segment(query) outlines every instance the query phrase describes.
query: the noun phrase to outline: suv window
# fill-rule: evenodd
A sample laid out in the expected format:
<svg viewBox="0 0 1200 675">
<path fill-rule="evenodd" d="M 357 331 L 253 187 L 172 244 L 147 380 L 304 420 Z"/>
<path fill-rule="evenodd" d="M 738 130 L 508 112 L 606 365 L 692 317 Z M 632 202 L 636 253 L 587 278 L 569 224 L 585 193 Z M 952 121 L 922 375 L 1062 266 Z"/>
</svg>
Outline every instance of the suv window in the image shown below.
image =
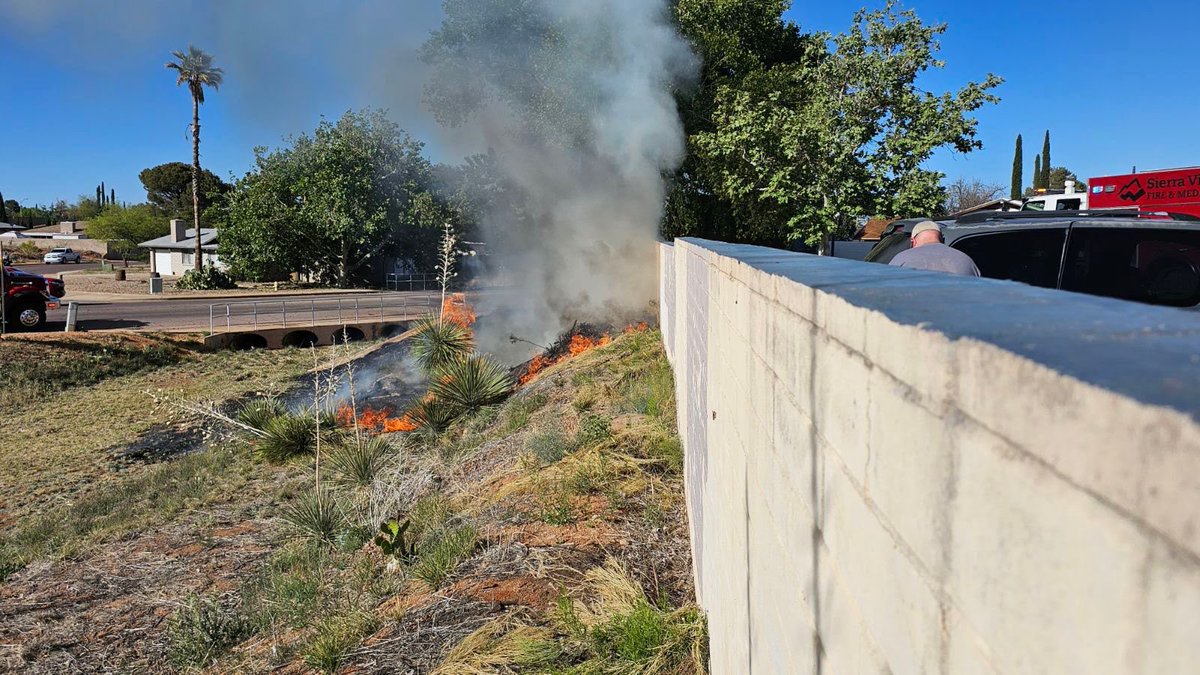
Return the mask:
<svg viewBox="0 0 1200 675">
<path fill-rule="evenodd" d="M 965 253 L 972 258 L 983 277 L 1016 281 L 1040 287 L 1057 288 L 1059 269 L 1066 232 L 1066 228 L 1050 229 L 1031 229 L 971 235 L 952 242 L 951 246 Z"/>
<path fill-rule="evenodd" d="M 1170 306 L 1191 307 L 1200 304 L 1200 231 L 1191 230 L 1083 228 L 1075 227 L 1071 233 L 1064 269 L 1063 288 L 1067 290 Z"/>
<path fill-rule="evenodd" d="M 1055 210 L 1071 210 L 1075 211 L 1080 210 L 1081 204 L 1081 199 L 1077 198 L 1072 199 L 1061 199 L 1056 202 Z"/>
</svg>

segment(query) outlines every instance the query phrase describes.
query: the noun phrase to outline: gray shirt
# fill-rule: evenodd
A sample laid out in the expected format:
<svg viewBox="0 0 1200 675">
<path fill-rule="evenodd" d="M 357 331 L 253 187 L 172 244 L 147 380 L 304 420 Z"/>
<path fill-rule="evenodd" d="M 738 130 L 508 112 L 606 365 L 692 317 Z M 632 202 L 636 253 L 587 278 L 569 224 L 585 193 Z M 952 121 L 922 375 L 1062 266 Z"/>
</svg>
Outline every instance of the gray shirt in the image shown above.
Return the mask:
<svg viewBox="0 0 1200 675">
<path fill-rule="evenodd" d="M 901 252 L 894 257 L 890 265 L 914 269 L 919 269 L 951 273 L 961 275 L 979 277 L 980 273 L 976 265 L 968 255 L 941 243 L 935 243 L 913 248 Z"/>
</svg>

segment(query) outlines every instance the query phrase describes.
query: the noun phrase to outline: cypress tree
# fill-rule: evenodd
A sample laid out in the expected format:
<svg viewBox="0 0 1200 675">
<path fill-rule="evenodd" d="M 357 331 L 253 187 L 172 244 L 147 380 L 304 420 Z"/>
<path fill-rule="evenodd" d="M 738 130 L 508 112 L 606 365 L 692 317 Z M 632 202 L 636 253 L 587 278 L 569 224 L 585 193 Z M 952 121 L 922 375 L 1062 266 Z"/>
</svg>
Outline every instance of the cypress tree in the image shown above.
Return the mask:
<svg viewBox="0 0 1200 675">
<path fill-rule="evenodd" d="M 100 187 L 100 195 L 101 199 L 99 205 L 102 207 L 106 206 L 107 202 L 106 201 L 107 197 L 106 186 L 102 180 Z"/>
<path fill-rule="evenodd" d="M 1042 170 L 1042 164 L 1041 155 L 1039 154 L 1035 156 L 1035 164 L 1032 187 L 1035 192 L 1044 186 L 1041 183 L 1043 175 Z"/>
<path fill-rule="evenodd" d="M 1012 171 L 1010 198 L 1015 200 L 1021 198 L 1023 189 L 1023 156 L 1022 137 L 1019 133 L 1016 139 Z"/>
<path fill-rule="evenodd" d="M 1048 189 L 1050 172 L 1052 167 L 1050 149 L 1050 134 L 1048 130 L 1045 133 L 1042 155 L 1042 171 L 1043 175 L 1041 179 L 1042 187 Z"/>
<path fill-rule="evenodd" d="M 97 185 L 95 191 L 96 197 L 96 201 L 97 205 L 101 204 L 102 198 L 102 190 L 100 185 Z"/>
<path fill-rule="evenodd" d="M 0 222 L 8 222 L 8 216 L 2 193 L 0 193 Z"/>
<path fill-rule="evenodd" d="M 109 205 L 116 205 L 115 194 L 115 187 L 114 189 L 110 189 Z"/>
</svg>

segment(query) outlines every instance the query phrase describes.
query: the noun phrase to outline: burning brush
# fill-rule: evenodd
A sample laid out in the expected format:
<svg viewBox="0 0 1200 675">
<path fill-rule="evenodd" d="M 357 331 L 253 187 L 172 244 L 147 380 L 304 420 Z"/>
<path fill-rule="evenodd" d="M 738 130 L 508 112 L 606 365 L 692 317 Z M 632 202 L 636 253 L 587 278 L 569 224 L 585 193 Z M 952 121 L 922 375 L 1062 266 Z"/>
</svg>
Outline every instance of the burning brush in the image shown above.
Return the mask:
<svg viewBox="0 0 1200 675">
<path fill-rule="evenodd" d="M 548 347 L 542 347 L 544 352 L 535 356 L 528 362 L 517 368 L 514 373 L 518 379 L 518 384 L 523 385 L 533 380 L 542 371 L 552 366 L 596 348 L 605 346 L 612 342 L 611 328 L 585 323 L 581 324 L 577 322 L 571 329 L 561 334 L 555 342 Z M 631 324 L 624 329 L 623 333 L 643 332 L 649 329 L 648 322 L 641 322 L 635 325 Z M 514 335 L 509 337 L 512 343 L 523 342 L 540 347 L 542 346 Z"/>
</svg>

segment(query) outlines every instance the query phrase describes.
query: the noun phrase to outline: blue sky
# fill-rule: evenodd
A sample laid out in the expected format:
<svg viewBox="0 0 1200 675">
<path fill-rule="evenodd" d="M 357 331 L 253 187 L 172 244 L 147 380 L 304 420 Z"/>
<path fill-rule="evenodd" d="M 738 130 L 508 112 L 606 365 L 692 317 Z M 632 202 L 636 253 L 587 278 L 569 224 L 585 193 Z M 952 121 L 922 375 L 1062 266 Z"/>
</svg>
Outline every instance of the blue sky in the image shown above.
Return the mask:
<svg viewBox="0 0 1200 675">
<path fill-rule="evenodd" d="M 243 174 L 251 165 L 253 145 L 277 145 L 283 136 L 312 129 L 321 114 L 335 118 L 347 109 L 373 105 L 385 107 L 418 138 L 433 139 L 433 126 L 419 110 L 419 88 L 423 75 L 413 54 L 437 20 L 439 3 L 432 0 L 350 0 L 340 3 L 311 0 L 175 0 L 123 0 L 108 7 L 90 0 L 4 0 L 0 5 L 0 22 L 7 26 L 0 55 L 0 191 L 24 203 L 46 203 L 90 193 L 102 179 L 126 201 L 145 199 L 136 175 L 142 168 L 167 161 L 189 161 L 190 99 L 163 67 L 171 52 L 192 42 L 213 53 L 226 69 L 226 84 L 202 109 L 203 164 L 223 176 Z M 1024 134 L 1027 179 L 1045 129 L 1052 130 L 1054 164 L 1067 166 L 1084 177 L 1144 169 L 1200 164 L 1200 134 L 1193 122 L 1200 99 L 1200 75 L 1189 49 L 1200 37 L 1200 3 L 1193 0 L 1148 0 L 1138 3 L 1097 0 L 1084 4 L 1023 0 L 990 3 L 955 0 L 910 0 L 906 3 L 928 22 L 948 22 L 941 55 L 948 67 L 927 75 L 922 85 L 938 93 L 994 72 L 1007 80 L 998 92 L 1003 102 L 979 111 L 979 136 L 985 148 L 966 156 L 942 151 L 928 165 L 952 178 L 962 176 L 1008 185 L 1014 136 Z M 807 30 L 844 30 L 860 2 L 797 2 L 788 16 Z"/>
</svg>

